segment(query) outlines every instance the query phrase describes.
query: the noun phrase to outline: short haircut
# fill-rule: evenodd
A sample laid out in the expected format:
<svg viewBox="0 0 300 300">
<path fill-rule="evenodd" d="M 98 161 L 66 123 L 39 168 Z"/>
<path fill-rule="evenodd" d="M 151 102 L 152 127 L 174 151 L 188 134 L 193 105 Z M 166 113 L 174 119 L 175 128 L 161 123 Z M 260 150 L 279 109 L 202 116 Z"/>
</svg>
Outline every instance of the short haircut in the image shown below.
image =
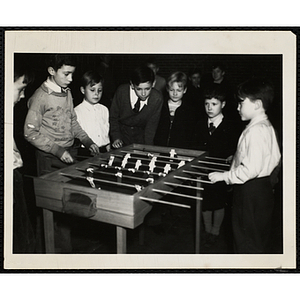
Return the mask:
<svg viewBox="0 0 300 300">
<path fill-rule="evenodd" d="M 225 89 L 219 84 L 213 83 L 211 84 L 205 88 L 204 93 L 204 100 L 210 99 L 214 98 L 222 102 L 224 102 L 226 99 L 226 93 Z"/>
<path fill-rule="evenodd" d="M 138 85 L 141 83 L 143 83 L 148 82 L 153 83 L 155 79 L 154 73 L 151 69 L 146 66 L 142 66 L 138 67 L 132 72 L 130 80 L 131 80 L 132 84 L 137 85 Z"/>
<path fill-rule="evenodd" d="M 170 75 L 167 80 L 167 89 L 169 89 L 174 82 L 181 83 L 184 89 L 186 87 L 187 83 L 187 75 L 185 73 L 178 71 L 179 72 L 175 72 Z M 181 85 L 179 84 L 178 84 L 179 86 Z"/>
<path fill-rule="evenodd" d="M 15 82 L 21 77 L 24 75 L 24 79 L 23 83 L 27 84 L 27 85 L 34 81 L 34 74 L 30 67 L 26 65 L 23 61 L 21 61 L 16 58 L 15 57 L 14 64 L 14 82 Z"/>
<path fill-rule="evenodd" d="M 158 65 L 157 61 L 155 57 L 148 57 L 148 58 L 145 63 L 145 65 L 150 65 L 148 64 L 155 65 L 157 68 L 158 66 Z"/>
<path fill-rule="evenodd" d="M 103 85 L 104 80 L 102 76 L 97 72 L 92 70 L 85 72 L 82 77 L 80 82 L 80 86 L 85 88 L 85 87 L 89 85 L 94 86 L 95 84 L 102 83 Z"/>
<path fill-rule="evenodd" d="M 237 96 L 241 99 L 249 98 L 252 101 L 261 100 L 263 105 L 263 107 L 266 111 L 269 108 L 273 101 L 274 97 L 274 90 L 273 86 L 271 82 L 267 80 L 258 78 L 254 78 L 246 81 L 242 83 L 238 86 L 237 92 Z"/>
<path fill-rule="evenodd" d="M 224 63 L 220 61 L 215 61 L 212 65 L 212 70 L 218 68 L 224 72 L 226 71 L 226 68 L 225 63 Z"/>
<path fill-rule="evenodd" d="M 76 67 L 77 63 L 76 57 L 72 55 L 58 54 L 56 54 L 49 57 L 47 64 L 48 62 L 48 67 L 51 67 L 56 71 L 62 67 L 63 65 Z"/>
<path fill-rule="evenodd" d="M 195 74 L 199 74 L 201 77 L 202 72 L 200 68 L 196 67 L 192 67 L 194 68 L 190 68 L 188 73 L 190 78 L 192 76 Z"/>
</svg>

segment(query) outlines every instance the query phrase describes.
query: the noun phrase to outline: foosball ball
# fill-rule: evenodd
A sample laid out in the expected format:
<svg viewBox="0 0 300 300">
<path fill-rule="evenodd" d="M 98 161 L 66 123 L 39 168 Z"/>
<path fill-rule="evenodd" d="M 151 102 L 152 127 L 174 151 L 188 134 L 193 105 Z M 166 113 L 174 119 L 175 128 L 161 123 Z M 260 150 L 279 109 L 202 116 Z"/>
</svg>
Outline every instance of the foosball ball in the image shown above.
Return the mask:
<svg viewBox="0 0 300 300">
<path fill-rule="evenodd" d="M 36 197 L 36 205 L 43 209 L 45 244 L 46 253 L 55 253 L 54 238 L 53 212 L 69 214 L 115 225 L 117 232 L 117 253 L 126 253 L 126 229 L 134 229 L 143 223 L 145 217 L 150 211 L 154 203 L 159 203 L 187 208 L 192 206 L 171 200 L 173 195 L 176 199 L 185 198 L 196 202 L 196 225 L 195 252 L 200 254 L 200 241 L 201 207 L 203 184 L 211 184 L 207 177 L 208 173 L 215 171 L 225 171 L 229 169 L 229 165 L 224 159 L 208 157 L 207 152 L 183 149 L 177 149 L 137 144 L 134 144 L 86 159 L 63 169 L 33 179 Z M 176 192 L 176 188 L 180 188 L 180 193 Z M 172 197 L 164 197 L 168 194 Z"/>
</svg>

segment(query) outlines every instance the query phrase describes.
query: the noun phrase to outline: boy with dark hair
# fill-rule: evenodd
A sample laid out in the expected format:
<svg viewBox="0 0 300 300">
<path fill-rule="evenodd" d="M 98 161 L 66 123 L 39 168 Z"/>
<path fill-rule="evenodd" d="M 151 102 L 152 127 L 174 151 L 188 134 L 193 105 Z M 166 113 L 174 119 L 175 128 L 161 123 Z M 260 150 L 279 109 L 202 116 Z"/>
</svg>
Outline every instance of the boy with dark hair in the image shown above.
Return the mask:
<svg viewBox="0 0 300 300">
<path fill-rule="evenodd" d="M 37 160 L 38 176 L 42 175 L 66 166 L 74 161 L 72 157 L 74 138 L 78 138 L 90 151 L 96 154 L 99 153 L 98 147 L 89 137 L 80 126 L 77 120 L 73 105 L 73 101 L 69 85 L 72 81 L 73 75 L 75 71 L 75 62 L 72 56 L 58 54 L 51 57 L 48 68 L 49 77 L 35 92 L 28 102 L 29 108 L 24 127 L 24 134 L 27 141 L 34 145 L 37 149 Z"/>
<path fill-rule="evenodd" d="M 203 102 L 204 101 L 203 96 L 203 87 L 201 81 L 201 77 L 202 73 L 200 68 L 194 67 L 189 70 L 188 76 L 189 82 L 188 80 L 187 91 L 185 97 L 186 98 L 186 102 L 197 111 L 198 111 L 199 117 L 201 117 L 205 116 L 205 114 Z"/>
<path fill-rule="evenodd" d="M 226 94 L 219 84 L 214 84 L 204 90 L 204 104 L 206 115 L 208 117 L 202 119 L 197 123 L 193 142 L 194 144 L 193 148 L 208 152 L 208 156 L 230 160 L 232 156 L 235 152 L 238 139 L 240 132 L 236 124 L 223 115 L 223 110 L 226 104 Z M 217 241 L 225 214 L 225 204 L 229 202 L 229 196 L 226 184 L 220 182 L 215 185 L 209 184 L 205 184 L 203 194 L 203 201 L 202 214 L 205 228 L 204 243 L 205 247 L 209 247 Z"/>
<path fill-rule="evenodd" d="M 35 253 L 35 239 L 31 222 L 30 221 L 25 197 L 23 187 L 23 177 L 20 171 L 23 165 L 22 157 L 14 141 L 13 142 L 13 253 Z M 21 99 L 25 97 L 25 89 L 29 83 L 33 81 L 33 74 L 27 70 L 25 66 L 15 60 L 14 65 L 14 100 L 13 104 L 18 103 Z"/>
<path fill-rule="evenodd" d="M 235 154 L 229 171 L 223 173 L 215 172 L 209 174 L 209 179 L 214 183 L 221 181 L 234 185 L 233 196 L 232 221 L 235 246 L 236 253 L 266 253 L 267 245 L 271 230 L 271 223 L 274 201 L 273 189 L 270 176 L 274 169 L 279 165 L 281 156 L 276 135 L 273 127 L 268 119 L 266 112 L 273 100 L 274 94 L 273 89 L 270 83 L 266 81 L 258 79 L 251 79 L 241 84 L 238 88 L 238 96 L 240 100 L 238 107 L 239 113 L 243 121 L 250 121 L 242 133 L 239 139 L 236 153 Z"/>
<path fill-rule="evenodd" d="M 152 145 L 158 124 L 163 101 L 162 94 L 154 88 L 153 90 L 154 78 L 154 74 L 152 70 L 146 66 L 142 66 L 135 69 L 131 75 L 130 84 L 122 84 L 117 90 L 114 96 L 110 110 L 110 114 L 109 118 L 110 122 L 110 133 L 112 141 L 112 146 L 115 148 L 119 148 L 125 145 L 136 143 Z"/>
<path fill-rule="evenodd" d="M 234 90 L 231 84 L 226 75 L 226 68 L 225 64 L 221 61 L 216 61 L 212 66 L 211 72 L 212 76 L 213 83 L 216 84 L 220 85 L 225 92 L 226 94 L 226 106 L 224 109 L 223 113 L 231 119 L 236 121 L 239 120 L 239 116 L 237 113 L 237 103 L 234 97 Z"/>
<path fill-rule="evenodd" d="M 146 66 L 148 67 L 154 72 L 155 78 L 154 88 L 155 88 L 160 91 L 161 91 L 164 95 L 166 86 L 166 82 L 165 78 L 162 77 L 157 74 L 159 70 L 159 66 L 155 58 L 149 58 L 146 62 Z"/>
</svg>

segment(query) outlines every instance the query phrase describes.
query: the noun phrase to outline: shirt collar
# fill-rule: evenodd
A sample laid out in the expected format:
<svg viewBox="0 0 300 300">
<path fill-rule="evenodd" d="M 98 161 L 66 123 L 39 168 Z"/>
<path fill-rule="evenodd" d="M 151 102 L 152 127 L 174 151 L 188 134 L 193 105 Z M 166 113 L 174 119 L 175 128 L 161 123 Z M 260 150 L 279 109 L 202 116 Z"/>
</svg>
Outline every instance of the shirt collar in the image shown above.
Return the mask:
<svg viewBox="0 0 300 300">
<path fill-rule="evenodd" d="M 63 89 L 63 88 L 58 85 L 52 80 L 51 79 L 49 76 L 45 82 L 46 87 L 50 90 L 57 93 L 67 92 L 68 89 L 69 91 L 69 88 L 68 87 Z"/>
<path fill-rule="evenodd" d="M 95 109 L 97 104 L 99 103 L 96 104 L 92 104 L 89 102 L 84 98 L 82 104 L 87 108 L 91 109 Z"/>
<path fill-rule="evenodd" d="M 133 106 L 136 102 L 138 98 L 138 97 L 133 89 L 130 86 L 130 99 Z M 143 106 L 148 104 L 148 102 L 149 96 L 146 100 L 139 102 L 141 103 L 141 107 L 143 107 Z"/>
<path fill-rule="evenodd" d="M 268 116 L 266 114 L 262 114 L 260 115 L 259 115 L 255 117 L 251 120 L 247 126 L 248 127 L 249 127 L 260 122 L 268 119 Z"/>
<path fill-rule="evenodd" d="M 220 114 L 214 118 L 213 119 L 209 119 L 208 117 L 208 125 L 211 123 L 213 123 L 215 127 L 218 127 L 219 125 L 222 121 L 224 117 L 224 116 L 222 113 Z"/>
</svg>

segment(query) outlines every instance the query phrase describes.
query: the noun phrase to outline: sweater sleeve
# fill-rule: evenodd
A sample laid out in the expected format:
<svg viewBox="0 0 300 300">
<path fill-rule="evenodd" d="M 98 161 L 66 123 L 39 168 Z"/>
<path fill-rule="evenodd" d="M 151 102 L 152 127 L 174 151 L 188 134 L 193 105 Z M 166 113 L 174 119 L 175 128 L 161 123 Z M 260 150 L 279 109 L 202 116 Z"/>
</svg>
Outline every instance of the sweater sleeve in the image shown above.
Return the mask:
<svg viewBox="0 0 300 300">
<path fill-rule="evenodd" d="M 155 97 L 155 103 L 153 109 L 152 115 L 149 119 L 146 125 L 145 130 L 145 144 L 149 145 L 153 145 L 154 141 L 154 136 L 155 136 L 158 125 L 160 119 L 161 111 L 163 103 L 163 99 L 161 93 L 157 93 Z"/>
<path fill-rule="evenodd" d="M 74 134 L 74 137 L 79 139 L 84 145 L 88 150 L 92 144 L 94 144 L 93 140 L 88 136 L 88 135 L 82 128 L 77 120 L 77 116 L 74 109 L 73 102 L 72 98 L 70 94 L 70 91 L 68 91 L 69 95 L 68 96 L 70 102 L 71 120 L 71 127 Z"/>
<path fill-rule="evenodd" d="M 121 133 L 119 124 L 120 112 L 120 102 L 122 99 L 122 92 L 120 88 L 118 88 L 113 98 L 113 100 L 110 108 L 109 115 L 110 130 L 110 134 L 112 141 L 115 141 L 117 139 L 121 139 Z"/>
<path fill-rule="evenodd" d="M 40 131 L 42 123 L 43 115 L 45 112 L 45 108 L 43 104 L 42 98 L 39 92 L 36 92 L 29 100 L 28 105 L 29 109 L 25 120 L 24 129 L 24 135 L 26 140 L 34 146 L 39 149 L 45 152 L 50 153 L 60 158 L 65 151 L 65 149 L 57 144 L 49 137 L 41 133 Z"/>
</svg>

